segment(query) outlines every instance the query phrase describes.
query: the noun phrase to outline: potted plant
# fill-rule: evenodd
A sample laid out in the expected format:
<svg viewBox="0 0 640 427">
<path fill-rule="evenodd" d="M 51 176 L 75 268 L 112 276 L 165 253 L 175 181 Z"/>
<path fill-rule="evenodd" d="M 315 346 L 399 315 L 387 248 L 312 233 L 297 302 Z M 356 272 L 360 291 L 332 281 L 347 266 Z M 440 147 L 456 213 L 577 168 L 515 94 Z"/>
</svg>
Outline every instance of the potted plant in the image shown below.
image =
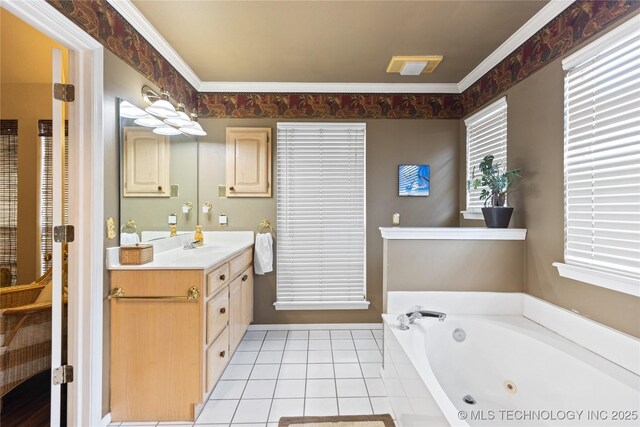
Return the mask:
<svg viewBox="0 0 640 427">
<path fill-rule="evenodd" d="M 521 177 L 520 168 L 507 171 L 505 166 L 498 162 L 494 163 L 494 155 L 488 155 L 483 158 L 478 167 L 481 174 L 476 175 L 476 168 L 474 167 L 472 174 L 472 178 L 467 183 L 468 190 L 482 188 L 479 199 L 485 201 L 485 206 L 482 211 L 487 227 L 492 228 L 507 228 L 514 208 L 506 206 L 506 199 L 508 194 L 514 190 Z"/>
</svg>

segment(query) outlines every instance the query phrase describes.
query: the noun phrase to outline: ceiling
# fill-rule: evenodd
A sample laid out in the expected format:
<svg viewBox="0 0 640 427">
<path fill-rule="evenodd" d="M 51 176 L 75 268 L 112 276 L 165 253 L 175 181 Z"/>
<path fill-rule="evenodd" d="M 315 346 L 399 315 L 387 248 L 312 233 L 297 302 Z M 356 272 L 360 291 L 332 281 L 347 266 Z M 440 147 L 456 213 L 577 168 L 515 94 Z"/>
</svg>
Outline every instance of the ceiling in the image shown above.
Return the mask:
<svg viewBox="0 0 640 427">
<path fill-rule="evenodd" d="M 456 1 L 293 1 L 131 0 L 134 5 L 166 40 L 203 82 L 306 82 L 339 83 L 457 83 L 539 11 L 548 1 L 488 1 L 478 0 Z M 392 55 L 444 55 L 444 60 L 433 73 L 419 76 L 402 76 L 385 72 Z"/>
</svg>

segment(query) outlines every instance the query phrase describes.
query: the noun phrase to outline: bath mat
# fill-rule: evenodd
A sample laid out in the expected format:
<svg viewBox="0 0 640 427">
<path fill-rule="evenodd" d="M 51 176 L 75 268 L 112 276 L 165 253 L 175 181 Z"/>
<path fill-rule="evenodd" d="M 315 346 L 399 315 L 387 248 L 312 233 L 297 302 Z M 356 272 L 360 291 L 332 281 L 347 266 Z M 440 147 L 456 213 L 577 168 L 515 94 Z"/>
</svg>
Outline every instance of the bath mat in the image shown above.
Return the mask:
<svg viewBox="0 0 640 427">
<path fill-rule="evenodd" d="M 365 415 L 343 416 L 315 416 L 293 417 L 284 417 L 280 418 L 278 426 L 281 427 L 395 427 L 395 423 L 389 414 L 381 415 Z"/>
</svg>

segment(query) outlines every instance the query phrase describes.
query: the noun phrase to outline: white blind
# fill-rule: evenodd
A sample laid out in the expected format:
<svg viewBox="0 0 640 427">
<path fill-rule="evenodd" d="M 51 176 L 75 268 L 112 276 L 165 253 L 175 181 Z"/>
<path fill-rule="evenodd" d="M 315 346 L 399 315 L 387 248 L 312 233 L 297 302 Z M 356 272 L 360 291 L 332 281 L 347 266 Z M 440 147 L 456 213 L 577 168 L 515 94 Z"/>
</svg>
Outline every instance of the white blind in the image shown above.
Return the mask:
<svg viewBox="0 0 640 427">
<path fill-rule="evenodd" d="M 640 278 L 640 26 L 634 25 L 611 39 L 603 40 L 565 63 L 565 124 L 564 147 L 565 196 L 565 263 L 633 278 Z"/>
<path fill-rule="evenodd" d="M 276 307 L 288 305 L 312 307 L 316 303 L 320 309 L 323 304 L 357 302 L 364 302 L 365 294 L 365 145 L 366 129 L 363 123 L 320 123 L 278 123 L 277 128 L 277 298 Z"/>
<path fill-rule="evenodd" d="M 494 163 L 502 163 L 506 168 L 507 160 L 507 104 L 505 96 L 465 120 L 467 131 L 466 153 L 467 157 L 466 169 L 467 173 L 467 180 L 472 180 L 474 167 L 479 174 L 478 167 L 483 158 L 488 155 L 494 155 Z M 485 204 L 479 198 L 482 188 L 472 189 L 467 192 L 466 211 L 479 211 Z"/>
</svg>

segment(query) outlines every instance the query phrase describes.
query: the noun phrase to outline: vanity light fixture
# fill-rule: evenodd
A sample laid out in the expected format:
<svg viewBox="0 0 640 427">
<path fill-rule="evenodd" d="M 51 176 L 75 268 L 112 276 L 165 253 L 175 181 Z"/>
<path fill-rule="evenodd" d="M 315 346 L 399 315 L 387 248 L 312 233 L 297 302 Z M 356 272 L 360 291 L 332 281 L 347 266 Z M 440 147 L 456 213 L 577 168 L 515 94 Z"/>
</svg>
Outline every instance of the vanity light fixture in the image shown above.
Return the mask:
<svg viewBox="0 0 640 427">
<path fill-rule="evenodd" d="M 182 133 L 177 129 L 171 126 L 166 125 L 160 126 L 154 128 L 152 132 L 161 135 L 165 135 L 167 136 L 178 135 Z"/>
<path fill-rule="evenodd" d="M 142 109 L 135 106 L 127 101 L 121 101 L 120 106 L 120 116 L 127 118 L 137 119 L 142 118 L 149 115 Z"/>
<path fill-rule="evenodd" d="M 154 127 L 153 133 L 164 135 L 177 135 L 181 133 L 198 136 L 208 135 L 197 122 L 197 114 L 193 112 L 189 114 L 183 102 L 179 102 L 175 108 L 170 100 L 170 95 L 168 91 L 163 90 L 160 95 L 148 86 L 144 85 L 141 91 L 143 99 L 150 106 L 145 109 L 147 114 L 136 119 L 135 123 L 141 126 Z M 121 113 L 125 118 L 130 116 L 125 116 Z"/>
<path fill-rule="evenodd" d="M 179 114 L 169 100 L 170 95 L 168 91 L 163 90 L 161 94 L 161 98 L 153 102 L 150 106 L 145 109 L 145 111 L 152 115 L 164 118 L 178 118 Z"/>
<path fill-rule="evenodd" d="M 187 134 L 197 136 L 204 136 L 208 134 L 203 130 L 201 126 L 197 121 L 198 117 L 196 113 L 191 113 L 191 116 L 193 125 L 189 127 L 180 127 L 179 130 L 180 131 Z"/>
<path fill-rule="evenodd" d="M 181 127 L 190 127 L 195 125 L 191 120 L 189 116 L 185 112 L 185 105 L 182 103 L 178 103 L 176 108 L 177 114 L 178 112 L 179 117 L 175 118 L 170 118 L 163 120 L 166 124 L 180 128 Z"/>
<path fill-rule="evenodd" d="M 134 123 L 140 126 L 148 127 L 152 127 L 165 126 L 164 122 L 148 114 L 145 115 L 147 116 L 139 118 L 134 121 Z"/>
</svg>

